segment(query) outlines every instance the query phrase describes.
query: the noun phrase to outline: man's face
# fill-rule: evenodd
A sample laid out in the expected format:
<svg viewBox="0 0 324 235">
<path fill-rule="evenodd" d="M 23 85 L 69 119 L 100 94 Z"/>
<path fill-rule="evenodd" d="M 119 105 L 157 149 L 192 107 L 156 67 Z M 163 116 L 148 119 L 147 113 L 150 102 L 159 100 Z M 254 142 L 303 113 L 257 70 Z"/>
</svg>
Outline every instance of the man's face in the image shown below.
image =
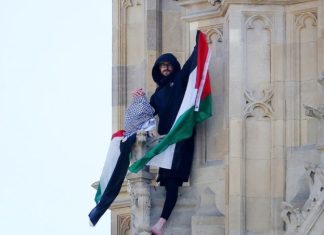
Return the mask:
<svg viewBox="0 0 324 235">
<path fill-rule="evenodd" d="M 171 63 L 167 62 L 161 62 L 159 65 L 159 67 L 160 71 L 163 76 L 167 76 L 171 74 L 173 71 L 173 67 Z"/>
</svg>

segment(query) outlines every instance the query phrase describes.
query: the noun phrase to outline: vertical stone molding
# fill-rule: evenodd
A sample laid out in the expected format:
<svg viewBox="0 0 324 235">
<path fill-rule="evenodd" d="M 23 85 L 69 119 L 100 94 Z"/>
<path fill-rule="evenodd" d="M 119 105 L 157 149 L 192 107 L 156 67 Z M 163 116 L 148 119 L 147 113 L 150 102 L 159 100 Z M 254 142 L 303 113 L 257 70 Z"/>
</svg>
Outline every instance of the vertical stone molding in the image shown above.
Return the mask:
<svg viewBox="0 0 324 235">
<path fill-rule="evenodd" d="M 271 214 L 272 202 L 271 198 L 273 193 L 271 189 L 271 162 L 272 154 L 271 147 L 273 146 L 272 133 L 272 109 L 270 105 L 273 93 L 271 90 L 267 92 L 262 100 L 257 100 L 257 98 L 252 96 L 250 92 L 245 93 L 247 100 L 243 134 L 244 143 L 243 148 L 245 149 L 244 154 L 244 170 L 245 172 L 243 177 L 244 181 L 243 195 L 245 195 L 243 202 L 245 214 L 245 230 L 254 233 L 270 233 L 272 229 L 271 227 L 272 221 Z M 258 222 L 258 218 L 262 218 L 262 220 Z"/>
<path fill-rule="evenodd" d="M 273 109 L 271 105 L 274 94 L 272 87 L 273 78 L 272 63 L 273 28 L 274 26 L 272 13 L 265 12 L 243 11 L 244 20 L 243 37 L 244 49 L 243 53 L 244 57 L 243 61 L 244 77 L 243 83 L 247 90 L 244 93 L 245 99 L 243 133 L 243 196 L 244 226 L 246 231 L 253 234 L 270 234 L 274 233 L 272 226 L 274 218 L 272 218 L 272 210 L 273 206 L 272 201 L 274 194 L 271 184 L 272 178 L 272 173 L 271 162 L 273 157 L 272 150 L 274 143 L 272 134 L 273 132 Z"/>
<path fill-rule="evenodd" d="M 145 12 L 144 25 L 145 29 L 144 29 L 146 37 L 145 40 L 146 47 L 145 58 L 145 67 L 146 71 L 145 87 L 147 92 L 151 93 L 156 89 L 156 85 L 152 78 L 152 68 L 154 64 L 156 59 L 161 55 L 162 45 L 162 23 L 161 6 L 162 2 L 159 0 L 146 0 L 145 3 Z"/>
<path fill-rule="evenodd" d="M 250 91 L 254 92 L 257 97 L 261 98 L 263 90 L 271 89 L 271 80 L 272 73 L 271 69 L 272 65 L 271 57 L 272 43 L 273 43 L 272 36 L 273 35 L 272 30 L 273 25 L 271 17 L 263 14 L 250 12 L 245 13 L 246 20 L 245 18 L 244 43 L 244 61 L 245 80 L 245 84 Z"/>
<path fill-rule="evenodd" d="M 314 129 L 315 125 L 314 121 L 309 118 L 305 115 L 303 105 L 308 105 L 316 103 L 317 95 L 315 91 L 317 90 L 318 64 L 318 49 L 317 40 L 318 36 L 317 19 L 317 9 L 312 8 L 310 9 L 304 9 L 296 12 L 292 12 L 292 17 L 287 18 L 292 21 L 291 26 L 292 33 L 287 34 L 289 43 L 288 55 L 291 57 L 287 68 L 292 68 L 291 77 L 287 79 L 290 80 L 289 92 L 292 92 L 291 100 L 288 100 L 287 107 L 287 111 L 289 122 L 288 129 L 288 133 L 291 137 L 288 138 L 287 146 L 301 146 L 315 144 L 315 140 L 311 134 Z"/>
<path fill-rule="evenodd" d="M 224 26 L 223 23 L 216 24 L 197 27 L 198 29 L 205 33 L 212 53 L 209 71 L 211 76 L 211 82 L 213 93 L 213 110 L 217 110 L 209 120 L 208 120 L 198 132 L 199 138 L 206 140 L 198 143 L 199 145 L 202 144 L 202 146 L 196 146 L 200 149 L 205 149 L 201 154 L 200 164 L 203 165 L 215 164 L 220 161 L 223 161 L 228 149 L 228 142 L 227 138 L 228 134 L 228 116 L 226 110 L 228 110 L 228 104 L 226 96 L 228 92 L 228 83 L 226 80 L 224 72 L 225 70 L 225 49 L 223 31 Z M 208 126 L 208 130 L 207 132 L 206 126 Z"/>
<path fill-rule="evenodd" d="M 126 31 L 127 15 L 126 11 L 128 5 L 127 1 L 113 1 L 113 39 L 112 52 L 113 56 L 112 61 L 113 65 L 112 72 L 112 100 L 113 112 L 112 119 L 114 129 L 118 130 L 123 128 L 124 115 L 127 98 L 127 90 L 126 55 L 126 49 L 127 29 Z"/>
</svg>

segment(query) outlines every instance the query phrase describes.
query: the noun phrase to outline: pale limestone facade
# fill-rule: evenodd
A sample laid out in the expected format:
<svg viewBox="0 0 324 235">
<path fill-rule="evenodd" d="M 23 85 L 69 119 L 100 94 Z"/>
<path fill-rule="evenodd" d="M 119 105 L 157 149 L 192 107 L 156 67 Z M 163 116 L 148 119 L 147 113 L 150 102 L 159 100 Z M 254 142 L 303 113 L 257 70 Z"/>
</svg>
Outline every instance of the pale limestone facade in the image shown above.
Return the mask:
<svg viewBox="0 0 324 235">
<path fill-rule="evenodd" d="M 212 82 L 214 116 L 198 127 L 194 162 L 189 184 L 181 188 L 177 205 L 168 222 L 165 234 L 182 235 L 192 234 L 207 235 L 258 235 L 303 234 L 320 235 L 324 234 L 324 118 L 324 0 L 224 0 L 220 3 L 214 0 L 113 0 L 113 129 L 122 129 L 124 111 L 131 98 L 130 91 L 136 87 L 143 87 L 149 96 L 155 91 L 155 85 L 151 77 L 151 69 L 155 60 L 161 53 L 174 52 L 182 65 L 194 47 L 196 30 L 199 29 L 207 34 L 210 47 L 213 52 L 210 67 Z M 120 195 L 112 206 L 112 234 L 148 234 L 149 225 L 155 222 L 161 213 L 164 197 L 164 189 L 150 185 L 154 174 L 144 171 L 138 175 L 128 175 Z M 139 136 L 136 147 L 145 148 L 146 137 Z"/>
</svg>

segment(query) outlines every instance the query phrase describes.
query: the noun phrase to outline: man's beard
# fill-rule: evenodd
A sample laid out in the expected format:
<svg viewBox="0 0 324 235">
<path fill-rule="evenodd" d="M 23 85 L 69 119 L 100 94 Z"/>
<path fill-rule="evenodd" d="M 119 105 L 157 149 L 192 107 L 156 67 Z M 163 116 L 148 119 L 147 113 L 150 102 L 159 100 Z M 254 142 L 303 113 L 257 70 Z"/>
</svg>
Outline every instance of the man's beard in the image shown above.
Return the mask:
<svg viewBox="0 0 324 235">
<path fill-rule="evenodd" d="M 172 72 L 172 71 L 167 69 L 163 71 L 162 70 L 162 74 L 161 72 L 162 76 L 168 77 L 166 76 L 169 76 Z M 164 73 L 166 73 L 167 71 L 167 75 L 164 75 Z"/>
<path fill-rule="evenodd" d="M 173 78 L 173 73 L 171 72 L 170 74 L 166 75 L 166 76 L 161 73 L 160 84 L 163 85 L 164 85 L 170 82 Z"/>
</svg>

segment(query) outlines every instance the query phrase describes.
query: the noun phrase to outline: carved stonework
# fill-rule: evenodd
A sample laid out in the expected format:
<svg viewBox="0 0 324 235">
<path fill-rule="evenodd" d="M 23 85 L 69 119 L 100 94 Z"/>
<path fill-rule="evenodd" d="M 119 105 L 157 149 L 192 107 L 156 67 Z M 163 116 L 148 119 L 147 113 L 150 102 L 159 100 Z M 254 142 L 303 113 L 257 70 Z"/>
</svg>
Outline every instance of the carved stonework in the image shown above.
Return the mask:
<svg viewBox="0 0 324 235">
<path fill-rule="evenodd" d="M 256 15 L 249 16 L 246 21 L 245 24 L 247 29 L 254 29 L 254 22 L 258 20 L 261 20 L 264 24 L 264 29 L 268 29 L 271 30 L 272 26 L 272 21 L 269 17 L 265 15 L 255 14 Z"/>
<path fill-rule="evenodd" d="M 264 117 L 271 117 L 273 112 L 273 110 L 271 106 L 271 102 L 274 94 L 272 89 L 268 89 L 270 90 L 264 90 L 263 93 L 264 95 L 262 99 L 257 99 L 254 97 L 252 92 L 246 90 L 244 93 L 244 95 L 246 99 L 246 105 L 244 109 L 244 116 L 247 117 L 253 116 L 253 110 L 257 107 L 261 108 L 264 112 Z"/>
<path fill-rule="evenodd" d="M 244 12 L 243 39 L 244 44 L 243 55 L 245 59 L 243 60 L 244 78 L 247 89 L 255 93 L 255 97 L 254 100 L 262 98 L 262 90 L 266 97 L 271 88 L 271 82 L 275 80 L 273 70 L 273 59 L 276 55 L 272 53 L 273 38 L 275 33 L 273 28 L 275 28 L 273 16 L 270 12 L 251 12 Z M 250 95 L 251 98 L 251 93 L 246 93 L 246 97 Z"/>
<path fill-rule="evenodd" d="M 127 235 L 130 230 L 130 226 L 131 218 L 129 214 L 122 214 L 117 216 L 117 235 Z"/>
<path fill-rule="evenodd" d="M 140 5 L 142 4 L 140 0 L 123 0 L 122 5 L 124 8 L 132 7 L 132 6 L 136 5 Z"/>
<path fill-rule="evenodd" d="M 315 118 L 320 120 L 324 120 L 324 105 L 320 106 L 321 107 L 315 108 L 310 106 L 304 105 L 305 110 L 306 110 L 305 112 L 306 116 L 314 117 Z"/>
<path fill-rule="evenodd" d="M 186 21 L 192 22 L 193 21 L 198 21 L 208 19 L 214 19 L 223 15 L 225 12 L 227 8 L 223 6 L 222 1 L 220 0 L 175 0 L 177 1 L 179 6 L 186 8 L 187 12 L 183 15 L 182 19 Z"/>
<path fill-rule="evenodd" d="M 285 235 L 307 235 L 311 230 L 313 226 L 315 221 L 320 217 L 324 210 L 324 170 L 323 166 L 308 163 L 305 167 L 307 177 L 310 191 L 310 194 L 302 209 L 298 208 L 294 208 L 290 203 L 286 202 L 282 202 L 282 209 L 281 218 L 285 221 L 286 225 L 286 231 Z"/>
<path fill-rule="evenodd" d="M 299 13 L 295 15 L 295 24 L 298 30 L 302 30 L 301 29 L 306 27 L 306 26 L 305 22 L 307 18 L 310 18 L 312 21 L 312 26 L 317 26 L 317 16 L 316 12 L 314 12 L 308 11 L 310 12 L 305 12 Z"/>
<path fill-rule="evenodd" d="M 221 2 L 221 0 L 208 0 L 209 3 L 213 6 L 214 6 L 218 3 L 219 5 Z"/>
<path fill-rule="evenodd" d="M 200 27 L 198 29 L 202 31 L 202 32 L 206 34 L 208 44 L 212 44 L 213 43 L 212 38 L 212 36 L 216 35 L 216 40 L 219 42 L 223 42 L 223 25 L 214 25 L 210 26 Z"/>
<path fill-rule="evenodd" d="M 316 83 L 315 79 L 318 74 L 318 46 L 316 41 L 318 30 L 318 24 L 317 13 L 318 9 L 314 8 L 307 8 L 294 11 L 289 18 L 287 34 L 288 36 L 287 41 L 291 43 L 288 46 L 288 55 L 289 65 L 287 66 L 289 74 L 289 80 L 295 83 L 291 88 L 291 94 L 293 98 L 286 103 L 289 110 L 289 116 L 291 116 L 292 125 L 288 129 L 288 133 L 291 133 L 291 142 L 287 145 L 296 146 L 301 146 L 307 144 L 314 144 L 313 140 L 302 134 L 305 129 L 305 123 L 307 123 L 307 129 L 310 128 L 309 121 L 304 112 L 304 104 L 314 103 L 316 99 L 316 94 L 314 91 L 315 83 Z M 305 130 L 310 132 L 313 130 Z M 311 89 L 308 87 L 314 87 Z"/>
<path fill-rule="evenodd" d="M 151 205 L 150 200 L 150 185 L 153 175 L 149 172 L 147 167 L 142 170 L 136 174 L 130 172 L 127 176 L 128 182 L 128 190 L 130 194 L 131 198 L 131 228 L 132 234 L 137 235 L 150 235 L 150 209 Z M 144 154 L 146 150 L 146 146 L 148 137 L 154 135 L 155 131 L 148 132 L 144 131 L 138 131 L 137 134 L 135 143 L 132 150 L 132 162 L 133 162 L 141 158 Z"/>
<path fill-rule="evenodd" d="M 131 198 L 131 207 L 132 227 L 131 225 L 132 234 L 141 235 L 150 235 L 150 209 L 151 205 L 150 200 L 150 191 L 149 187 L 150 185 L 150 181 L 154 178 L 147 172 L 142 171 L 138 174 L 130 174 L 126 177 L 129 181 L 129 191 Z"/>
</svg>

